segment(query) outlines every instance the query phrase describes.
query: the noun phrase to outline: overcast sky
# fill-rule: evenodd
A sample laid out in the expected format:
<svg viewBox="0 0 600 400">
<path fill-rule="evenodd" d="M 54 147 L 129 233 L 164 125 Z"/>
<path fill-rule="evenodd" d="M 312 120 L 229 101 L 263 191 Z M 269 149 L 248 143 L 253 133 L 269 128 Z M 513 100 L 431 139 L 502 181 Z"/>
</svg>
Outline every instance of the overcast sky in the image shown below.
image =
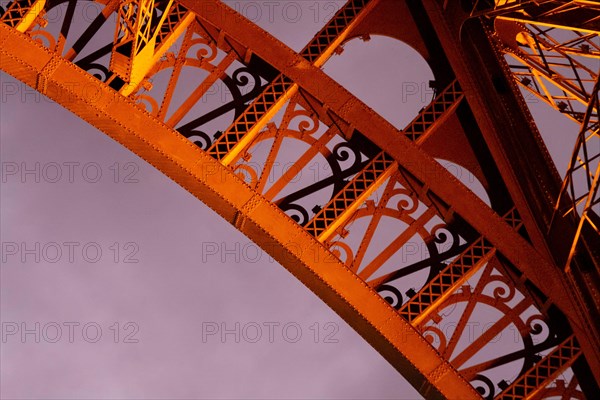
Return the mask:
<svg viewBox="0 0 600 400">
<path fill-rule="evenodd" d="M 2 72 L 2 97 L 0 105 L 0 155 L 3 173 L 0 195 L 2 262 L 0 273 L 2 337 L 0 356 L 0 397 L 8 399 L 210 399 L 298 398 L 371 399 L 419 399 L 417 392 L 374 350 L 321 301 L 268 256 L 194 197 L 117 143 L 57 105 Z M 357 40 L 348 44 L 343 55 L 334 57 L 324 70 L 401 129 L 431 99 L 425 85 L 433 77 L 425 62 L 409 47 L 390 39 L 376 38 L 367 44 Z M 343 2 L 335 1 L 280 3 L 273 13 L 260 1 L 257 15 L 244 2 L 228 2 L 297 51 L 301 49 Z M 398 98 L 408 82 L 425 88 L 398 108 Z M 363 70 L 372 70 L 371 80 L 361 79 Z"/>
<path fill-rule="evenodd" d="M 393 398 L 414 399 L 421 398 L 389 364 L 330 309 L 283 268 L 203 204 L 127 150 L 70 113 L 2 73 L 2 99 L 0 113 L 1 160 L 4 172 L 0 195 L 3 252 L 0 301 L 4 336 L 1 346 L 1 397 L 9 399 L 158 398 L 197 399 L 222 398 L 242 399 L 263 398 Z M 280 38 L 299 51 L 341 2 L 323 2 L 318 9 L 308 9 L 308 2 L 300 2 L 302 19 L 292 24 L 281 13 L 271 20 L 266 16 L 255 21 L 272 31 L 277 24 Z M 39 175 L 23 173 L 23 169 L 37 170 Z M 221 337 L 222 327 L 234 332 Z M 21 336 L 23 328 L 35 332 Z M 57 325 L 63 334 L 57 339 Z"/>
</svg>

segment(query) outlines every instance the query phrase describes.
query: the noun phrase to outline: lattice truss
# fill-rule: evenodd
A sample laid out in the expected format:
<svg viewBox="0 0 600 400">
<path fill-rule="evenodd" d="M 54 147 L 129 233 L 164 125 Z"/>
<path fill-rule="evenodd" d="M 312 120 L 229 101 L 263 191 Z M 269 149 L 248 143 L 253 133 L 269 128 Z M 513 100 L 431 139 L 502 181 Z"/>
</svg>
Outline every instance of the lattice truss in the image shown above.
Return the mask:
<svg viewBox="0 0 600 400">
<path fill-rule="evenodd" d="M 598 91 L 600 67 L 600 1 L 529 1 L 499 0 L 494 2 L 477 2 L 471 14 L 485 17 L 494 22 L 490 30 L 496 41 L 498 52 L 506 56 L 509 72 L 522 90 L 540 99 L 581 126 L 579 132 L 565 132 L 566 142 L 575 144 L 560 194 L 556 202 L 556 212 L 563 215 L 572 214 L 581 221 L 573 239 L 573 255 L 583 228 L 587 225 L 590 231 L 600 232 L 600 199 L 597 194 L 600 175 L 600 136 Z"/>
<path fill-rule="evenodd" d="M 386 302 L 381 304 L 409 326 L 408 332 L 417 332 L 439 360 L 439 367 L 429 373 L 419 366 L 422 379 L 444 394 L 467 393 L 474 398 L 585 398 L 572 365 L 586 363 L 576 335 L 551 301 L 523 272 L 517 258 L 498 249 L 490 236 L 495 227 L 505 228 L 520 245 L 527 246 L 527 233 L 515 207 L 509 209 L 485 232 L 469 224 L 454 206 L 443 200 L 429 183 L 417 176 L 388 149 L 380 147 L 357 127 L 359 123 L 332 110 L 327 103 L 257 56 L 236 39 L 177 1 L 116 1 L 93 3 L 73 1 L 17 1 L 2 5 L 0 20 L 7 26 L 25 34 L 54 55 L 86 71 L 102 87 L 135 104 L 140 115 L 178 133 L 237 177 L 238 181 L 276 207 L 369 290 L 378 293 Z M 570 40 L 558 39 L 553 30 L 520 23 L 520 41 L 502 49 L 518 63 L 512 66 L 517 82 L 576 120 L 586 124 L 571 173 L 579 166 L 592 176 L 592 166 L 599 162 L 591 147 L 598 134 L 598 102 L 586 110 L 598 72 L 577 61 L 577 57 L 596 57 L 600 53 L 595 34 L 571 30 Z M 316 68 L 322 66 L 344 40 L 349 31 L 378 1 L 350 0 L 299 54 Z M 459 81 L 453 80 L 401 131 L 389 130 L 416 149 L 465 101 Z M 239 211 L 232 222 L 241 230 L 247 217 Z M 559 65 L 571 70 L 576 76 L 554 73 Z M 44 71 L 37 77 L 38 89 L 47 83 Z M 90 3 L 97 11 L 92 18 L 76 18 L 90 14 Z M 466 393 L 458 390 L 468 382 Z M 426 356 L 414 354 L 412 361 Z"/>
</svg>

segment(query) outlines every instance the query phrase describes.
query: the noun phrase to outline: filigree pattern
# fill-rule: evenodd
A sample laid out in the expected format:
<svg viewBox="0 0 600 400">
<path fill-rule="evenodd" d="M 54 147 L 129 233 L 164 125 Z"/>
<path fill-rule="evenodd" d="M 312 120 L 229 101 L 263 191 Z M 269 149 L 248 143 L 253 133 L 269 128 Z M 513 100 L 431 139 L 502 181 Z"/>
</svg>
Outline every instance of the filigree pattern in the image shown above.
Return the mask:
<svg viewBox="0 0 600 400">
<path fill-rule="evenodd" d="M 347 265 L 357 272 L 368 284 L 379 291 L 384 286 L 399 286 L 409 293 L 420 289 L 423 284 L 437 275 L 442 268 L 462 251 L 467 245 L 465 238 L 470 238 L 468 231 L 461 236 L 454 227 L 443 222 L 432 203 L 425 197 L 419 199 L 419 195 L 410 186 L 398 170 L 365 204 L 353 213 L 346 224 L 338 229 L 330 244 L 345 242 L 355 250 Z"/>
<path fill-rule="evenodd" d="M 514 381 L 536 365 L 565 338 L 564 327 L 554 327 L 548 318 L 543 316 L 536 308 L 530 297 L 523 295 L 508 277 L 501 272 L 504 268 L 498 258 L 492 258 L 475 276 L 444 300 L 432 305 L 433 311 L 416 325 L 426 335 L 430 332 L 437 332 L 437 340 L 432 342 L 440 352 L 448 358 L 454 367 L 460 370 L 462 375 L 474 385 L 486 399 L 492 399 L 504 389 L 507 381 Z M 487 315 L 487 322 L 482 322 L 481 315 Z M 502 353 L 498 353 L 495 349 L 502 349 Z"/>
<path fill-rule="evenodd" d="M 68 0 L 49 1 L 29 19 L 24 17 L 32 9 L 34 0 L 15 2 L 0 10 L 4 23 L 24 33 L 102 82 L 103 88 L 111 88 L 145 115 L 173 129 L 199 147 L 219 165 L 232 171 L 239 188 L 251 188 L 255 196 L 247 205 L 249 214 L 264 198 L 280 208 L 271 207 L 287 222 L 293 223 L 279 212 L 283 211 L 319 248 L 340 260 L 369 293 L 377 292 L 398 314 L 391 314 L 423 336 L 444 361 L 444 370 L 458 371 L 485 398 L 517 398 L 523 395 L 551 396 L 561 390 L 575 398 L 580 396 L 576 377 L 559 379 L 581 355 L 579 344 L 568 327 L 551 323 L 546 305 L 534 294 L 530 283 L 511 272 L 515 269 L 483 233 L 476 233 L 454 210 L 391 156 L 393 149 L 382 150 L 344 118 L 335 113 L 288 77 L 216 27 L 197 17 L 179 3 L 170 1 L 126 2 L 114 0 L 99 2 L 100 12 L 77 29 L 71 29 L 79 2 Z M 595 76 L 596 72 L 572 61 L 573 54 L 598 56 L 598 48 L 579 48 L 554 42 L 547 32 L 536 32 L 524 27 L 508 51 L 520 60 L 528 58 L 527 73 L 518 82 L 540 94 L 544 91 L 537 73 L 551 75 L 551 64 L 540 61 L 548 50 L 558 52 L 573 68 Z M 313 67 L 320 67 L 350 33 L 349 29 L 375 1 L 350 0 L 298 55 Z M 457 109 L 464 96 L 458 80 L 450 77 L 451 83 L 398 134 L 420 145 Z M 565 108 L 573 119 L 582 119 L 569 102 L 585 95 L 590 79 L 568 77 L 561 82 L 571 89 Z M 520 215 L 513 209 L 505 217 L 505 223 L 525 235 Z M 44 15 L 57 6 L 65 10 L 60 20 L 47 22 Z M 244 212 L 238 210 L 233 223 L 239 228 L 244 225 Z M 562 98 L 546 93 L 546 101 L 554 103 Z"/>
<path fill-rule="evenodd" d="M 261 93 L 268 82 L 259 72 L 256 61 L 244 63 L 233 47 L 218 48 L 215 41 L 198 21 L 189 24 L 181 39 L 171 45 L 149 71 L 141 84 L 128 95 L 139 103 L 142 108 L 163 120 L 204 149 L 208 149 L 219 134 L 244 112 L 248 104 Z M 105 4 L 97 3 L 99 14 L 84 21 L 78 18 L 77 23 L 85 22 L 86 26 L 76 30 L 81 34 L 76 34 L 70 26 L 74 14 L 83 14 L 81 4 L 86 2 L 64 0 L 47 2 L 40 17 L 59 7 L 58 17 L 43 26 L 35 25 L 28 30 L 30 36 L 74 63 L 98 79 L 108 84 L 116 90 L 121 90 L 127 87 L 123 77 L 112 69 L 113 38 L 114 22 L 111 17 L 117 10 L 119 1 L 110 1 Z M 180 80 L 181 76 L 189 76 L 193 74 L 205 77 L 196 84 L 196 88 L 189 93 L 189 82 L 184 86 Z M 160 17 L 168 2 L 157 0 L 154 19 Z M 158 40 L 168 44 L 166 28 L 160 31 Z M 101 47 L 96 44 L 105 37 L 111 41 Z M 183 9 L 177 7 L 170 10 L 181 17 Z M 67 43 L 73 44 L 68 48 Z"/>
</svg>

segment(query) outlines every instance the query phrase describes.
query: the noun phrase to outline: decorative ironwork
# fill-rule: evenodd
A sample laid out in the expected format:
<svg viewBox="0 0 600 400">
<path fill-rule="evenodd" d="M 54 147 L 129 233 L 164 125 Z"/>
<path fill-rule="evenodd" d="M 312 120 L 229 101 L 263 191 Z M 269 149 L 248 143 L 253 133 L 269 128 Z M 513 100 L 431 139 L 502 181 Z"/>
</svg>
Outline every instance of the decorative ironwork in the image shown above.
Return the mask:
<svg viewBox="0 0 600 400">
<path fill-rule="evenodd" d="M 300 53 L 305 58 L 316 65 L 320 65 L 324 61 L 318 62 L 321 57 L 329 51 L 334 51 L 336 47 L 334 44 L 340 44 L 343 38 L 343 34 L 348 28 L 351 22 L 357 18 L 360 13 L 371 0 L 351 0 L 337 12 L 335 16 L 331 19 L 327 25 L 322 28 Z"/>
<path fill-rule="evenodd" d="M 146 133 L 127 123 L 127 116 L 103 104 L 80 104 L 61 99 L 70 110 L 86 109 L 85 117 L 134 150 L 155 161 L 155 165 L 228 218 L 236 227 L 266 245 L 274 243 L 293 257 L 283 263 L 315 290 L 324 293 L 336 309 L 356 319 L 351 321 L 373 345 L 391 344 L 390 358 L 406 357 L 415 368 L 412 374 L 445 397 L 458 392 L 466 397 L 505 398 L 551 395 L 562 389 L 577 399 L 582 396 L 577 378 L 586 374 L 587 357 L 596 362 L 588 348 L 595 343 L 578 328 L 579 317 L 564 308 L 573 300 L 555 297 L 541 281 L 561 275 L 532 279 L 533 264 L 553 267 L 526 240 L 525 219 L 509 199 L 503 202 L 504 220 L 480 203 L 463 204 L 471 193 L 447 173 L 445 183 L 427 173 L 417 174 L 398 150 L 400 143 L 437 174 L 439 165 L 419 148 L 428 138 L 443 134 L 442 126 L 461 109 L 473 107 L 473 101 L 466 102 L 459 76 L 448 73 L 450 84 L 401 131 L 385 130 L 389 146 L 356 116 L 371 111 L 358 100 L 331 84 L 322 86 L 348 98 L 342 107 L 329 107 L 301 75 L 327 83 L 319 68 L 383 1 L 349 0 L 299 54 L 281 49 L 282 62 L 264 50 L 246 47 L 256 27 L 236 15 L 240 30 L 231 29 L 227 17 L 217 22 L 188 1 L 109 1 L 77 38 L 72 35 L 77 1 L 26 1 L 11 2 L 0 14 L 2 41 L 16 41 L 38 56 L 51 56 L 46 66 L 31 65 L 36 77 L 24 76 L 11 60 L 2 62 L 2 67 L 47 94 L 51 86 L 70 93 L 79 89 L 60 86 L 57 65 L 68 66 L 73 76 L 112 96 L 106 96 L 155 128 Z M 471 15 L 495 18 L 513 29 L 514 37 L 499 28 L 494 37 L 524 68 L 510 70 L 519 84 L 583 125 L 561 194 L 571 199 L 573 214 L 582 203 L 581 216 L 597 231 L 596 213 L 599 157 L 588 146 L 598 135 L 598 73 L 578 57 L 599 58 L 600 48 L 596 43 L 597 8 L 549 1 L 541 14 L 524 14 L 542 3 L 518 2 L 481 2 Z M 592 18 L 569 30 L 571 39 L 561 41 L 552 29 L 538 28 L 569 19 L 561 27 L 577 22 L 583 8 Z M 331 272 L 292 249 L 295 240 L 336 264 Z M 65 5 L 67 10 L 58 30 L 50 31 L 43 17 L 50 8 Z M 498 337 L 514 329 L 501 354 L 482 356 Z M 232 100 L 217 102 L 203 101 L 216 85 L 224 85 Z M 556 328 L 547 310 L 560 304 L 570 323 Z M 474 335 L 469 325 L 478 312 L 490 318 L 486 327 Z M 309 180 L 297 179 L 315 163 L 328 171 Z M 574 186 L 576 173 L 584 170 L 587 192 L 579 195 Z M 197 165 L 218 169 L 223 181 L 199 174 Z M 408 346 L 387 324 L 419 337 Z M 109 31 L 114 38 L 107 44 L 97 48 L 91 39 Z M 8 46 L 0 51 L 5 56 L 25 58 L 18 47 Z M 439 10 L 436 2 L 430 2 L 411 19 Z M 420 246 L 418 260 L 404 258 L 414 244 Z M 287 169 L 271 179 L 279 161 L 287 160 Z M 235 13 L 214 0 L 206 0 L 223 13 Z M 556 68 L 565 65 L 575 76 L 558 75 Z M 559 375 L 567 371 L 575 375 L 567 385 Z M 191 86 L 186 75 L 192 70 L 197 80 Z M 530 259 L 519 260 L 517 256 L 531 251 Z M 473 218 L 479 212 L 492 218 Z M 498 228 L 510 238 L 499 238 Z M 431 182 L 445 187 L 440 192 Z"/>
<path fill-rule="evenodd" d="M 588 108 L 582 120 L 581 127 L 562 187 L 556 203 L 555 212 L 569 213 L 579 217 L 579 223 L 574 237 L 572 241 L 571 251 L 566 266 L 569 268 L 578 246 L 583 231 L 593 232 L 600 233 L 600 198 L 597 193 L 600 185 L 600 130 L 598 109 L 600 109 L 600 75 L 590 95 Z M 562 202 L 568 193 L 568 207 L 562 207 Z M 600 244 L 598 240 L 594 245 Z M 599 251 L 596 247 L 595 254 Z"/>
<path fill-rule="evenodd" d="M 472 244 L 436 276 L 407 302 L 400 310 L 400 314 L 410 322 L 418 325 L 422 321 L 437 308 L 434 304 L 438 304 L 443 301 L 444 297 L 455 291 L 494 256 L 495 250 L 493 247 L 485 238 L 481 237 Z M 517 231 L 522 225 L 516 209 L 512 209 L 505 217 Z"/>
<path fill-rule="evenodd" d="M 0 22 L 8 25 L 20 32 L 24 32 L 30 29 L 36 22 L 40 22 L 39 18 L 43 13 L 46 2 L 46 0 L 16 0 L 9 3 L 5 10 L 0 7 Z"/>
<path fill-rule="evenodd" d="M 463 93 L 457 80 L 455 80 L 445 89 L 427 106 L 422 110 L 419 114 L 403 131 L 411 140 L 416 141 L 426 134 L 441 117 L 448 114 L 459 104 L 463 97 Z"/>
<path fill-rule="evenodd" d="M 574 336 L 571 336 L 561 343 L 546 356 L 538 362 L 516 380 L 497 397 L 500 399 L 519 399 L 533 396 L 537 393 L 542 391 L 557 375 L 569 366 L 578 358 L 581 353 L 579 346 Z"/>
</svg>

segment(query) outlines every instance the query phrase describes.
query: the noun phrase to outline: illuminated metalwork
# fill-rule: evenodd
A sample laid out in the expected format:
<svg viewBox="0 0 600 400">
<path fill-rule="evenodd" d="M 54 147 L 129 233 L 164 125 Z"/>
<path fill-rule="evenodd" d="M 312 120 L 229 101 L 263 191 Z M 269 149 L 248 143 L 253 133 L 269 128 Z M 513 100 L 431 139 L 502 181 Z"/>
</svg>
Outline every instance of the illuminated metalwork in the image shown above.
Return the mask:
<svg viewBox="0 0 600 400">
<path fill-rule="evenodd" d="M 507 55 L 508 64 L 516 82 L 522 88 L 581 125 L 561 190 L 555 204 L 555 213 L 570 214 L 580 222 L 572 237 L 572 243 L 565 267 L 568 271 L 580 243 L 582 229 L 588 230 L 586 248 L 595 254 L 590 261 L 597 264 L 600 241 L 595 237 L 600 229 L 599 222 L 600 207 L 597 200 L 597 182 L 600 171 L 600 136 L 598 132 L 598 80 L 600 76 L 600 3 L 592 1 L 551 1 L 541 2 L 519 1 L 497 1 L 492 5 L 476 4 L 471 13 L 495 19 L 493 34 L 499 52 Z M 571 201 L 567 206 L 563 204 L 567 190 Z M 596 298 L 598 288 L 593 288 Z"/>
<path fill-rule="evenodd" d="M 567 268 L 570 268 L 571 262 L 577 251 L 580 240 L 584 231 L 593 232 L 600 232 L 600 219 L 598 215 L 600 200 L 598 196 L 598 187 L 600 183 L 600 129 L 598 115 L 598 110 L 600 106 L 600 76 L 591 92 L 588 108 L 582 120 L 581 127 L 562 187 L 556 204 L 555 211 L 563 213 L 561 201 L 565 198 L 567 193 L 570 200 L 565 213 L 569 214 L 580 215 L 579 223 L 575 235 L 567 263 Z M 593 252 L 597 254 L 600 250 L 596 247 Z M 587 233 L 588 237 L 594 233 Z"/>
<path fill-rule="evenodd" d="M 153 0 L 132 0 L 119 3 L 117 27 L 115 35 L 110 67 L 123 81 L 124 87 L 121 91 L 125 96 L 134 91 L 136 87 L 140 85 L 150 69 L 177 39 L 193 19 L 193 15 L 180 5 L 174 5 L 172 0 L 159 4 Z"/>
<path fill-rule="evenodd" d="M 2 16 L 0 17 L 0 21 L 12 27 L 20 32 L 24 32 L 28 30 L 36 23 L 44 23 L 38 18 L 43 11 L 46 4 L 46 0 L 21 0 L 11 2 L 6 8 L 6 10 L 2 9 Z"/>
<path fill-rule="evenodd" d="M 468 2 L 467 12 L 455 1 L 349 0 L 298 54 L 217 0 L 145 1 L 99 1 L 102 11 L 74 36 L 71 29 L 80 1 L 16 2 L 0 10 L 0 67 L 102 130 L 180 184 L 264 248 L 344 318 L 427 398 L 541 398 L 559 393 L 569 399 L 596 395 L 600 376 L 597 280 L 599 271 L 581 266 L 598 261 L 593 246 L 597 229 L 598 157 L 591 142 L 598 139 L 598 72 L 580 57 L 598 60 L 596 3 L 587 1 L 530 1 Z M 402 130 L 396 129 L 321 71 L 321 66 L 350 39 L 383 33 L 408 42 L 435 62 L 437 96 Z M 582 125 L 569 171 L 561 185 L 516 85 L 523 87 Z M 471 166 L 492 199 L 491 206 L 484 203 L 435 159 L 441 153 L 458 164 Z M 43 15 L 55 6 L 67 8 L 57 30 L 51 30 Z M 384 13 L 415 22 L 404 30 L 377 20 Z M 208 95 L 227 88 L 229 96 L 212 102 Z M 583 170 L 586 178 L 583 195 L 576 174 Z M 285 162 L 286 170 L 273 180 L 275 168 Z M 489 77 L 479 78 L 472 71 L 488 69 Z M 556 34 L 555 29 L 566 29 L 571 36 Z M 557 71 L 567 65 L 572 75 Z"/>
</svg>

